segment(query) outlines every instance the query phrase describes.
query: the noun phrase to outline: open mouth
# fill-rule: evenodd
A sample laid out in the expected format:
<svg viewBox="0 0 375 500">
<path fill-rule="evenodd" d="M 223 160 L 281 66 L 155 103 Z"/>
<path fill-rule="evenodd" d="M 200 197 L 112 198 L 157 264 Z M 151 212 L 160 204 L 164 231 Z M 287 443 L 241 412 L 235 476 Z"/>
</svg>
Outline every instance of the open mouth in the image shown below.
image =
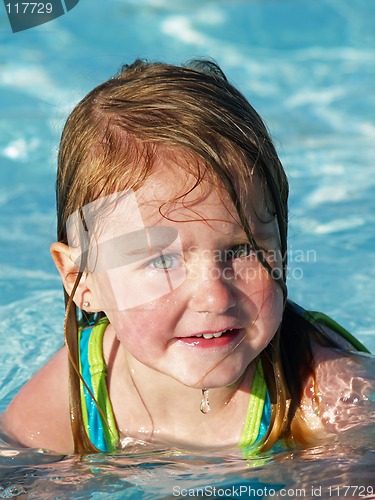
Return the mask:
<svg viewBox="0 0 375 500">
<path fill-rule="evenodd" d="M 214 333 L 210 333 L 198 334 L 193 336 L 187 337 L 180 337 L 176 339 L 183 344 L 186 344 L 190 346 L 205 347 L 219 347 L 224 346 L 232 342 L 237 339 L 240 334 L 243 330 L 233 328 Z"/>
<path fill-rule="evenodd" d="M 223 335 L 227 334 L 231 334 L 229 333 L 232 332 L 236 329 L 229 329 L 217 333 L 213 333 L 199 334 L 189 338 L 202 338 L 206 339 L 219 338 Z"/>
</svg>

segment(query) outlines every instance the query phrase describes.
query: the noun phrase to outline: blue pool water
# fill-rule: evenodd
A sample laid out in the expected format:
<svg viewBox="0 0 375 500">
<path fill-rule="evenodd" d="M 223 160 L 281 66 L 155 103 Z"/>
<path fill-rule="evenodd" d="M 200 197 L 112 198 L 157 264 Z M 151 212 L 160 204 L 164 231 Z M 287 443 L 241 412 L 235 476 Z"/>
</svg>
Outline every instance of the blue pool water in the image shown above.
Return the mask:
<svg viewBox="0 0 375 500">
<path fill-rule="evenodd" d="M 210 56 L 218 62 L 266 120 L 291 181 L 290 214 L 289 290 L 291 298 L 308 308 L 323 310 L 350 330 L 375 352 L 375 111 L 375 3 L 367 0 L 213 0 L 108 0 L 99 3 L 82 0 L 73 10 L 56 20 L 36 28 L 12 34 L 4 9 L 0 11 L 0 313 L 2 329 L 0 335 L 0 411 L 4 409 L 18 388 L 62 343 L 63 302 L 60 282 L 48 253 L 55 236 L 54 177 L 59 134 L 69 111 L 88 90 L 114 73 L 124 63 L 132 62 L 136 57 L 180 63 L 193 57 Z M 324 498 L 343 492 L 326 489 L 346 485 L 369 485 L 374 463 L 374 429 L 311 450 L 267 456 L 264 463 L 245 464 L 238 456 L 192 456 L 167 450 L 138 449 L 118 456 L 87 457 L 82 461 L 27 451 L 6 450 L 0 457 L 0 497 L 28 493 L 28 498 L 123 498 L 175 498 L 173 486 L 266 485 L 303 489 L 313 498 L 312 486 L 318 482 L 326 488 Z"/>
</svg>

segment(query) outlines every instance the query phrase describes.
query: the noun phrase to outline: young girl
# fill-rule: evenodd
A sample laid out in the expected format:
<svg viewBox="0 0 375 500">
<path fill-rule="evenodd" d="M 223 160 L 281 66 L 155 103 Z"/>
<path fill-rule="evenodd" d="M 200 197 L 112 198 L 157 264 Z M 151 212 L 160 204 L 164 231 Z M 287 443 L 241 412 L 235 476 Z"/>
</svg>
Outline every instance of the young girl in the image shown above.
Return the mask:
<svg viewBox="0 0 375 500">
<path fill-rule="evenodd" d="M 23 445 L 49 449 L 68 454 L 118 450 L 132 442 L 140 441 L 187 449 L 209 449 L 240 446 L 248 453 L 270 449 L 281 440 L 289 445 L 313 443 L 338 432 L 370 421 L 375 408 L 370 399 L 371 382 L 366 373 L 366 356 L 354 352 L 365 348 L 324 314 L 308 313 L 287 299 L 286 277 L 288 186 L 286 176 L 262 120 L 240 92 L 228 82 L 218 66 L 211 62 L 196 61 L 182 67 L 138 61 L 89 93 L 70 114 L 61 139 L 57 180 L 58 241 L 51 246 L 52 256 L 63 281 L 66 301 L 65 346 L 21 390 L 2 417 L 8 433 Z"/>
</svg>

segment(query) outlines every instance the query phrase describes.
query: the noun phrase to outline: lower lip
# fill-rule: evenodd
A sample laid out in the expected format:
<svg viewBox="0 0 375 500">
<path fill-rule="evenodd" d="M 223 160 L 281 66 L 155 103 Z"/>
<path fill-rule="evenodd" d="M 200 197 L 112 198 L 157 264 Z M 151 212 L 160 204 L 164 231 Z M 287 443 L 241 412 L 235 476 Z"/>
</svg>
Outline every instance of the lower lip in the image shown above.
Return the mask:
<svg viewBox="0 0 375 500">
<path fill-rule="evenodd" d="M 191 347 L 202 348 L 217 348 L 226 346 L 239 340 L 239 338 L 244 331 L 241 329 L 236 329 L 227 333 L 223 333 L 220 337 L 213 337 L 209 339 L 206 339 L 202 337 L 181 337 L 176 339 L 179 343 L 187 345 Z"/>
</svg>

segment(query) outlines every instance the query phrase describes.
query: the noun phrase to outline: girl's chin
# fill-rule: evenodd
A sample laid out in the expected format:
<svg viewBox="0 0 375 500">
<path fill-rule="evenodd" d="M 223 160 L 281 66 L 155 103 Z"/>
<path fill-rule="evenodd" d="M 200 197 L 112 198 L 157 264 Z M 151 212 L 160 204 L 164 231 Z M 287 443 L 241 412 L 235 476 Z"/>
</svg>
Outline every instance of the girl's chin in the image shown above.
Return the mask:
<svg viewBox="0 0 375 500">
<path fill-rule="evenodd" d="M 191 373 L 185 377 L 179 373 L 178 377 L 173 378 L 185 386 L 194 389 L 201 389 L 205 388 L 209 389 L 222 388 L 230 386 L 236 383 L 242 376 L 248 365 L 241 368 L 238 366 L 231 370 L 225 371 L 221 369 L 216 369 L 216 367 L 209 369 L 203 374 L 201 369 L 194 378 Z"/>
</svg>

